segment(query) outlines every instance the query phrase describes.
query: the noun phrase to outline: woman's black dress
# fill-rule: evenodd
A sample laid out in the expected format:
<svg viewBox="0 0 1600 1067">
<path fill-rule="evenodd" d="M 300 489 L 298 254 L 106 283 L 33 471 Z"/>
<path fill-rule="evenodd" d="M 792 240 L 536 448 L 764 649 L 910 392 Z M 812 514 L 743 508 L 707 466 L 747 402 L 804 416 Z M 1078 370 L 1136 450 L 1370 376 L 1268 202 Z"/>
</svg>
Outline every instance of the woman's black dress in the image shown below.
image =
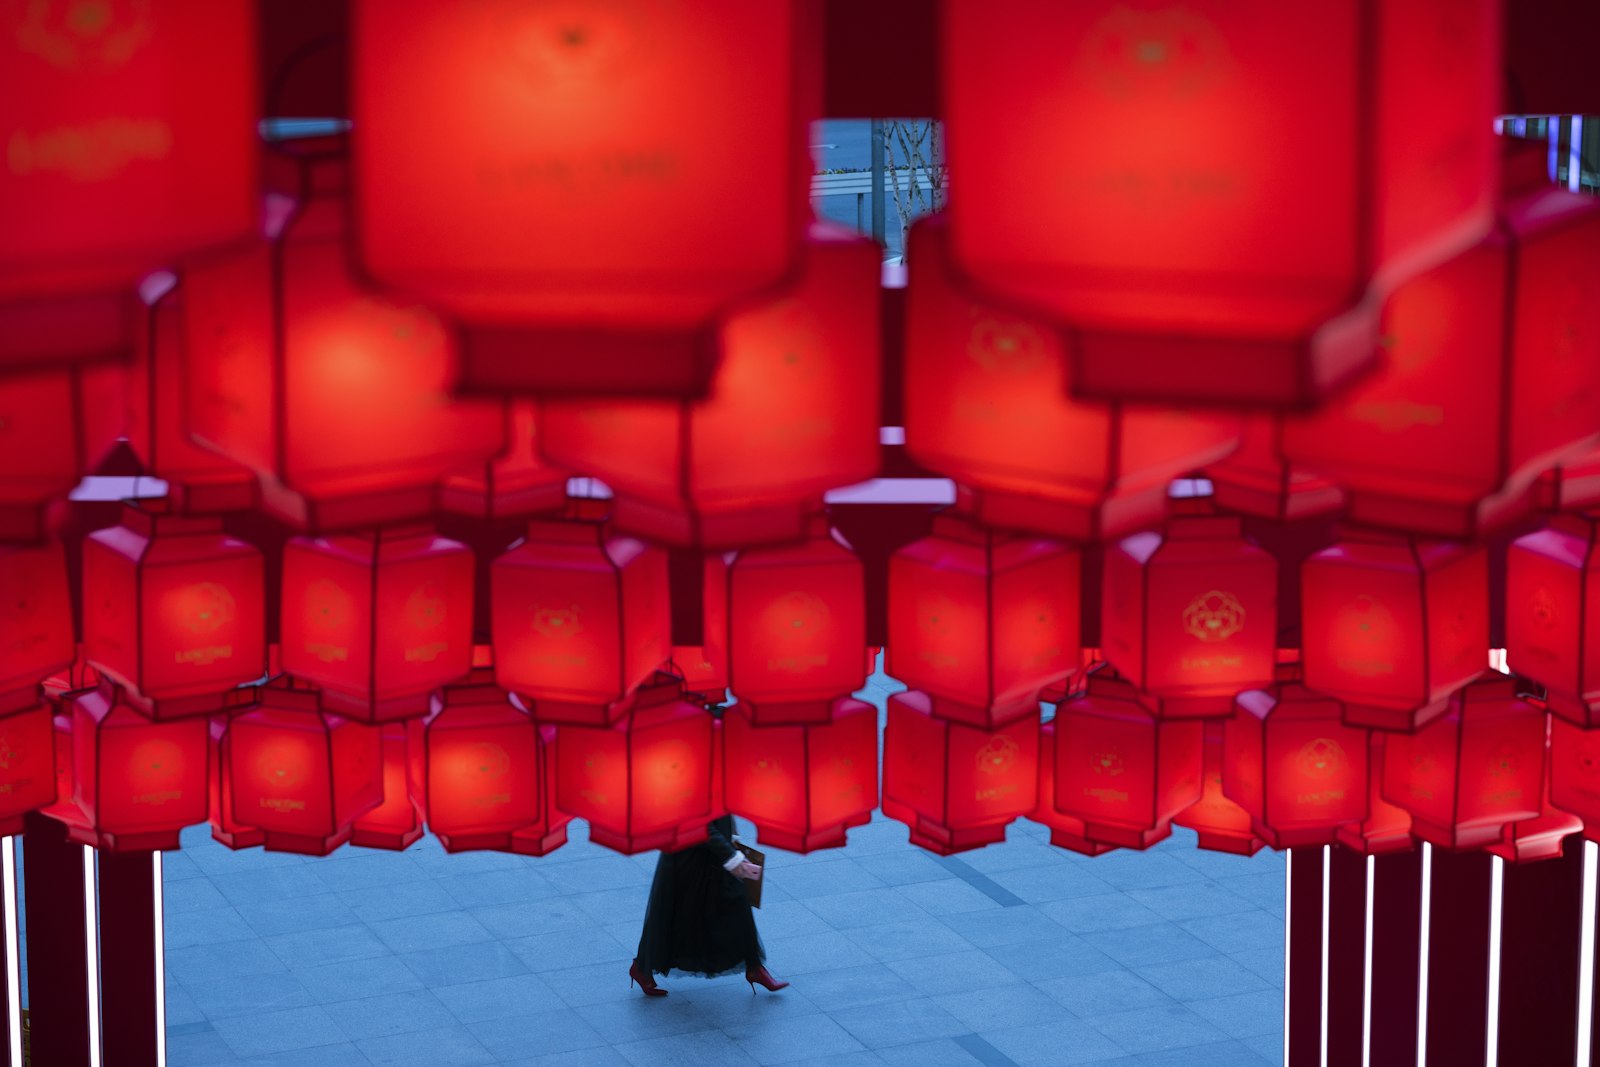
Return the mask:
<svg viewBox="0 0 1600 1067">
<path fill-rule="evenodd" d="M 707 842 L 660 855 L 651 889 L 636 960 L 644 971 L 664 975 L 673 970 L 712 977 L 762 966 L 765 958 L 749 901 L 741 881 L 723 867 L 738 851 L 733 843 L 734 825 L 730 815 L 709 823 Z"/>
</svg>

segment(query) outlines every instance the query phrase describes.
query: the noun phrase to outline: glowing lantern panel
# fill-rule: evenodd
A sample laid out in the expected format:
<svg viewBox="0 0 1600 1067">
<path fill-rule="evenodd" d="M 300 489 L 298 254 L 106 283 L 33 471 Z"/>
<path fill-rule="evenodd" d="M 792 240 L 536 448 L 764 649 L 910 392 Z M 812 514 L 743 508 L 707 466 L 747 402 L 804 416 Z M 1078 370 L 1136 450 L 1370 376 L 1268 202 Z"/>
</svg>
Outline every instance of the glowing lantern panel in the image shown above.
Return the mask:
<svg viewBox="0 0 1600 1067">
<path fill-rule="evenodd" d="M 424 529 L 402 528 L 367 534 L 292 539 L 284 549 L 282 579 L 282 656 L 285 670 L 322 688 L 322 707 L 369 723 L 426 714 L 431 691 L 466 675 L 472 666 L 474 559 L 469 548 Z"/>
<path fill-rule="evenodd" d="M 413 772 L 413 761 L 410 757 L 406 727 L 400 723 L 383 726 L 381 734 L 382 770 L 382 803 L 354 821 L 351 839 L 352 845 L 402 852 L 421 838 L 424 832 L 425 813 L 420 785 Z"/>
<path fill-rule="evenodd" d="M 7 375 L 0 379 L 0 541 L 39 541 L 60 523 L 59 505 L 82 478 L 104 458 L 124 429 L 123 367 L 68 368 Z"/>
<path fill-rule="evenodd" d="M 238 821 L 233 800 L 230 751 L 231 745 L 227 727 L 228 721 L 225 715 L 211 717 L 209 725 L 211 763 L 209 804 L 212 838 L 227 847 L 236 850 L 264 845 L 265 835 L 257 828 Z"/>
<path fill-rule="evenodd" d="M 1045 826 L 1050 829 L 1050 841 L 1052 845 L 1085 855 L 1093 856 L 1116 850 L 1117 846 L 1091 840 L 1087 835 L 1087 827 L 1082 819 L 1062 812 L 1055 807 L 1055 769 L 1053 755 L 1055 743 L 1055 724 L 1053 720 L 1040 725 L 1040 757 L 1038 761 L 1038 792 L 1036 806 L 1028 816 L 1029 820 Z"/>
<path fill-rule="evenodd" d="M 37 698 L 38 702 L 0 715 L 0 775 L 0 834 L 13 835 L 23 833 L 23 815 L 54 803 L 58 800 L 55 774 L 53 712 L 50 705 Z"/>
<path fill-rule="evenodd" d="M 1549 747 L 1549 804 L 1578 816 L 1583 820 L 1591 838 L 1600 832 L 1600 731 L 1586 729 L 1555 717 L 1551 724 Z"/>
<path fill-rule="evenodd" d="M 540 732 L 525 710 L 513 704 L 508 694 L 494 683 L 492 670 L 479 668 L 463 683 L 442 688 L 427 719 L 411 725 L 413 753 L 422 760 L 421 778 L 429 828 L 438 835 L 448 851 L 483 849 L 511 850 L 513 833 L 545 818 L 543 780 L 547 770 Z"/>
<path fill-rule="evenodd" d="M 82 814 L 82 843 L 117 851 L 178 849 L 181 829 L 206 821 L 208 810 L 208 727 L 204 719 L 154 723 L 128 705 L 119 686 L 105 681 L 97 689 L 80 694 L 72 704 L 72 801 Z"/>
<path fill-rule="evenodd" d="M 1369 816 L 1368 761 L 1368 731 L 1344 724 L 1342 704 L 1294 682 L 1239 693 L 1236 713 L 1225 725 L 1226 793 L 1250 812 L 1256 833 L 1277 849 L 1333 843 L 1339 830 L 1349 824 L 1358 824 Z"/>
<path fill-rule="evenodd" d="M 1368 788 L 1367 815 L 1360 823 L 1340 825 L 1335 834 L 1337 842 L 1344 847 L 1361 855 L 1380 855 L 1411 850 L 1415 843 L 1411 833 L 1412 819 L 1408 810 L 1391 804 L 1383 795 L 1384 770 L 1387 747 L 1387 735 L 1373 730 L 1368 738 Z"/>
<path fill-rule="evenodd" d="M 475 464 L 443 479 L 438 490 L 439 510 L 485 519 L 520 517 L 559 509 L 566 502 L 567 473 L 544 462 L 536 447 L 539 435 L 537 405 L 532 400 L 520 399 L 505 404 L 507 447 L 502 455 Z"/>
<path fill-rule="evenodd" d="M 74 638 L 65 553 L 62 543 L 53 541 L 40 546 L 0 545 L 0 603 L 6 606 L 0 614 L 0 711 L 34 706 L 40 698 L 40 685 L 46 678 L 73 662 Z"/>
<path fill-rule="evenodd" d="M 1594 549 L 1600 537 L 1600 525 L 1592 518 L 1557 516 L 1543 529 L 1516 539 L 1507 556 L 1505 623 L 1506 656 L 1524 674 L 1542 684 L 1549 709 L 1557 715 L 1585 728 L 1600 725 L 1600 642 L 1585 638 L 1600 626 L 1600 570 Z"/>
<path fill-rule="evenodd" d="M 1079 665 L 1081 559 L 1078 550 L 1041 538 L 1000 535 L 951 519 L 935 519 L 933 534 L 897 551 L 890 561 L 886 673 L 937 698 L 937 714 L 984 726 L 1038 713 L 1039 691 L 1070 676 Z"/>
<path fill-rule="evenodd" d="M 1283 450 L 1285 416 L 1254 411 L 1243 416 L 1239 448 L 1226 458 L 1204 466 L 1205 475 L 1213 484 L 1216 503 L 1226 511 L 1284 522 L 1302 520 L 1337 512 L 1344 506 L 1344 494 L 1335 482 L 1288 460 Z"/>
</svg>

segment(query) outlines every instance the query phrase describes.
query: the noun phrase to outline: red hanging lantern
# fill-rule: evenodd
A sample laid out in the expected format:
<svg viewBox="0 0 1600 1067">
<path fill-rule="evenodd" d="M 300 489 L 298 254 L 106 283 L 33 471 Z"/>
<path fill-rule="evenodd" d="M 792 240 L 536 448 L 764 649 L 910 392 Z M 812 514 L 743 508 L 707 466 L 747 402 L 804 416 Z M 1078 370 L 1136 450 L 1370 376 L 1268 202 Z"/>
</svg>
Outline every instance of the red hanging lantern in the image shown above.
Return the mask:
<svg viewBox="0 0 1600 1067">
<path fill-rule="evenodd" d="M 524 708 L 514 705 L 510 696 L 496 684 L 491 668 L 478 668 L 463 682 L 443 687 L 434 699 L 434 709 L 427 718 L 410 724 L 413 756 L 422 760 L 417 774 L 425 800 L 428 825 L 449 852 L 489 849 L 511 851 L 513 834 L 546 818 L 544 779 L 549 771 L 541 734 Z"/>
<path fill-rule="evenodd" d="M 233 802 L 233 822 L 261 830 L 266 849 L 324 856 L 351 840 L 355 821 L 383 801 L 383 759 L 380 730 L 320 711 L 317 692 L 274 683 L 260 687 L 256 706 L 233 715 L 227 723 L 225 772 Z"/>
<path fill-rule="evenodd" d="M 1017 718 L 1006 725 L 990 729 L 957 722 L 938 707 L 938 698 L 914 689 L 889 696 L 884 741 L 882 810 L 885 815 L 911 828 L 911 843 L 945 856 L 1005 840 L 1005 827 L 1018 817 L 1030 814 L 1037 806 L 1039 726 L 1038 718 Z"/>
<path fill-rule="evenodd" d="M 0 751 L 4 756 L 0 770 L 0 836 L 23 834 L 25 814 L 54 804 L 58 801 L 55 760 L 55 732 L 53 724 L 53 709 L 35 686 L 34 702 L 0 714 Z"/>
<path fill-rule="evenodd" d="M 970 295 L 951 270 L 947 221 L 935 216 L 918 221 L 910 237 L 905 342 L 905 426 L 907 455 L 917 463 L 955 478 L 965 490 L 965 503 L 981 522 L 1083 540 L 1114 537 L 1156 523 L 1165 515 L 1170 480 L 1226 456 L 1238 443 L 1239 420 L 1235 417 L 1160 409 L 1132 409 L 1072 400 L 1062 392 L 1068 377 L 1065 339 L 1048 324 Z"/>
<path fill-rule="evenodd" d="M 1499 229 L 1481 244 L 1400 284 L 1385 304 L 1383 324 L 1387 354 L 1383 369 L 1309 416 L 1288 421 L 1284 446 L 1291 459 L 1339 482 L 1348 492 L 1347 516 L 1354 521 L 1437 537 L 1476 538 L 1528 515 L 1537 504 L 1537 478 L 1555 462 L 1592 448 L 1600 422 L 1600 332 L 1588 323 L 1600 289 L 1600 205 L 1551 184 L 1545 172 L 1545 152 L 1525 150 L 1508 160 L 1507 190 Z"/>
<path fill-rule="evenodd" d="M 844 828 L 866 824 L 878 802 L 878 714 L 875 706 L 848 697 L 831 702 L 829 719 L 825 723 L 798 725 L 761 725 L 742 702 L 730 706 L 722 721 L 725 802 L 731 811 L 755 823 L 762 843 L 801 853 L 846 845 Z"/>
<path fill-rule="evenodd" d="M 1138 702 L 1137 689 L 1103 667 L 1088 675 L 1083 691 L 1057 707 L 1055 722 L 1055 806 L 1059 811 L 1084 819 L 1090 839 L 1137 849 L 1146 848 L 1169 835 L 1171 819 L 1200 799 L 1202 794 L 1204 724 L 1197 721 L 1162 721 Z"/>
<path fill-rule="evenodd" d="M 728 661 L 730 685 L 751 721 L 762 725 L 831 721 L 835 698 L 861 689 L 869 672 L 862 671 L 865 644 L 864 571 L 861 560 L 832 533 L 825 518 L 816 518 L 808 540 L 782 546 L 740 551 L 720 570 L 725 588 L 707 599 L 727 604 L 726 624 L 706 628 L 706 639 L 716 654 Z"/>
<path fill-rule="evenodd" d="M 507 450 L 502 454 L 442 479 L 438 492 L 439 510 L 482 519 L 516 518 L 560 509 L 565 502 L 568 478 L 566 472 L 546 464 L 538 453 L 538 408 L 532 400 L 507 401 L 505 407 Z"/>
<path fill-rule="evenodd" d="M 1411 812 L 1413 834 L 1440 847 L 1465 850 L 1499 843 L 1508 825 L 1541 815 L 1547 715 L 1518 695 L 1518 681 L 1495 672 L 1487 672 L 1452 695 L 1446 713 L 1414 734 L 1397 734 L 1388 738 L 1382 787 L 1386 800 Z"/>
<path fill-rule="evenodd" d="M 367 271 L 479 325 L 530 327 L 520 350 L 472 367 L 471 384 L 489 389 L 682 392 L 702 389 L 715 360 L 683 335 L 705 326 L 728 303 L 780 282 L 794 266 L 805 221 L 810 163 L 807 123 L 818 106 L 819 57 L 811 11 L 793 0 L 757 5 L 721 0 L 691 6 L 586 0 L 554 6 L 483 5 L 442 8 L 425 0 L 356 3 L 353 21 L 353 116 L 357 127 L 358 249 Z M 438 87 L 423 99 L 410 98 L 418 79 Z"/>
<path fill-rule="evenodd" d="M 1509 547 L 1507 559 L 1505 623 L 1507 660 L 1516 663 L 1520 673 L 1537 680 L 1544 688 L 1544 700 L 1552 713 L 1586 729 L 1600 724 L 1600 644 L 1590 638 L 1593 614 L 1600 603 L 1593 586 L 1600 569 L 1595 547 L 1600 540 L 1600 522 L 1593 516 L 1558 515 L 1549 519 L 1545 528 L 1517 539 Z"/>
<path fill-rule="evenodd" d="M 242 0 L 125 0 L 104 4 L 23 3 L 11 5 L 0 47 L 0 129 L 5 131 L 9 166 L 0 173 L 0 299 L 132 288 L 139 278 L 193 251 L 244 237 L 255 223 L 257 85 L 255 4 Z"/>
<path fill-rule="evenodd" d="M 935 517 L 931 535 L 896 551 L 890 561 L 886 673 L 937 699 L 937 714 L 986 727 L 1037 714 L 1040 691 L 1070 676 L 1079 665 L 1081 553 L 1056 541 L 989 532 L 960 520 Z"/>
<path fill-rule="evenodd" d="M 39 546 L 0 545 L 0 604 L 6 607 L 0 614 L 0 713 L 32 707 L 41 699 L 41 682 L 73 662 L 75 650 L 66 558 L 62 542 L 51 541 Z"/>
<path fill-rule="evenodd" d="M 1319 5 L 1314 15 L 1265 0 L 1203 2 L 1151 10 L 1108 0 L 1066 5 L 1040 0 L 1008 6 L 1003 19 L 980 0 L 957 0 L 942 9 L 943 69 L 951 183 L 963 191 L 951 210 L 953 249 L 977 281 L 1002 295 L 1046 310 L 1072 328 L 1073 388 L 1086 395 L 1287 405 L 1313 402 L 1373 362 L 1372 300 L 1362 294 L 1415 264 L 1438 260 L 1487 232 L 1491 221 L 1495 145 L 1491 130 L 1502 87 L 1498 0 L 1371 5 L 1347 1 Z M 1054 191 L 1038 211 L 1016 212 L 1043 187 Z M 1051 131 L 1044 147 L 1021 131 Z M 1236 120 L 1243 108 L 1257 117 L 1248 130 Z"/>
<path fill-rule="evenodd" d="M 282 660 L 285 671 L 320 687 L 323 709 L 366 722 L 389 721 L 426 714 L 433 689 L 466 676 L 472 667 L 474 556 L 467 547 L 424 528 L 402 527 L 361 534 L 294 538 L 284 547 L 282 577 Z"/>
<path fill-rule="evenodd" d="M 1343 705 L 1292 680 L 1238 694 L 1235 715 L 1225 723 L 1226 793 L 1251 813 L 1255 833 L 1276 849 L 1334 843 L 1341 828 L 1359 824 L 1369 816 L 1369 731 L 1343 723 Z"/>
<path fill-rule="evenodd" d="M 378 292 L 358 280 L 347 261 L 347 178 L 343 142 L 333 139 L 285 144 L 272 160 L 270 175 L 278 193 L 269 198 L 264 238 L 240 251 L 209 258 L 184 274 L 189 429 L 200 443 L 261 473 L 264 507 L 299 528 L 349 528 L 416 519 L 433 511 L 436 482 L 503 449 L 506 426 L 499 404 L 454 401 L 448 394 L 457 356 L 451 333 L 430 309 L 412 300 Z"/>
<path fill-rule="evenodd" d="M 1549 745 L 1549 793 L 1547 805 L 1582 818 L 1588 838 L 1600 840 L 1600 731 L 1584 728 L 1552 715 Z"/>
<path fill-rule="evenodd" d="M 1196 831 L 1200 849 L 1248 856 L 1254 855 L 1267 843 L 1256 834 L 1250 812 L 1227 795 L 1223 724 L 1219 722 L 1206 723 L 1203 750 L 1203 781 L 1200 799 L 1173 818 L 1173 823 Z"/>
<path fill-rule="evenodd" d="M 1558 858 L 1562 855 L 1565 840 L 1572 835 L 1582 833 L 1585 828 L 1584 820 L 1576 815 L 1558 809 L 1551 804 L 1550 768 L 1547 761 L 1545 772 L 1545 791 L 1541 801 L 1541 813 L 1531 819 L 1514 822 L 1507 826 L 1500 842 L 1486 846 L 1485 850 L 1511 863 L 1523 863 Z"/>
<path fill-rule="evenodd" d="M 426 816 L 420 784 L 413 770 L 415 761 L 411 758 L 405 724 L 386 724 L 381 731 L 382 773 L 382 803 L 354 821 L 351 842 L 354 846 L 399 851 L 407 849 L 423 836 Z"/>
<path fill-rule="evenodd" d="M 1450 692 L 1480 673 L 1488 640 L 1488 595 L 1487 554 L 1482 547 L 1347 532 L 1340 542 L 1307 558 L 1301 565 L 1303 672 L 1306 686 L 1344 702 L 1346 722 L 1386 730 L 1414 730 L 1444 712 Z"/>
<path fill-rule="evenodd" d="M 697 695 L 709 703 L 722 703 L 726 697 L 728 686 L 728 674 L 725 663 L 725 656 L 718 657 L 706 646 L 672 646 L 670 663 L 684 679 L 686 692 Z"/>
<path fill-rule="evenodd" d="M 511 836 L 511 851 L 517 854 L 538 857 L 545 856 L 568 842 L 568 825 L 572 818 L 560 811 L 556 803 L 556 779 L 555 770 L 556 754 L 559 750 L 558 727 L 551 725 L 537 726 L 544 758 L 542 772 L 545 789 L 539 818 L 516 829 Z"/>
<path fill-rule="evenodd" d="M 87 660 L 104 675 L 127 687 L 124 698 L 154 720 L 216 711 L 216 693 L 259 679 L 266 664 L 263 556 L 257 548 L 224 534 L 220 519 L 163 515 L 152 507 L 125 506 L 121 525 L 95 531 L 86 539 L 83 552 L 84 649 Z"/>
<path fill-rule="evenodd" d="M 1372 856 L 1408 851 L 1415 845 L 1411 832 L 1412 820 L 1409 812 L 1388 802 L 1382 794 L 1386 751 L 1386 735 L 1378 731 L 1370 731 L 1368 741 L 1368 784 L 1367 816 L 1358 824 L 1342 824 L 1334 835 L 1340 845 L 1361 855 Z"/>
<path fill-rule="evenodd" d="M 181 829 L 206 821 L 209 801 L 208 722 L 197 717 L 175 722 L 152 722 L 128 703 L 120 686 L 105 680 L 96 689 L 79 693 L 73 701 L 71 717 L 72 780 L 71 801 L 82 821 L 68 824 L 71 840 L 116 852 L 178 849 Z M 213 708 L 221 708 L 225 698 L 214 699 Z"/>
<path fill-rule="evenodd" d="M 123 368 L 114 366 L 69 367 L 0 376 L 0 541 L 36 541 L 45 538 L 63 516 L 61 506 L 70 491 L 106 456 L 123 430 L 125 406 Z"/>
<path fill-rule="evenodd" d="M 626 698 L 669 658 L 671 648 L 667 553 L 631 538 L 611 536 L 598 521 L 533 521 L 525 539 L 491 564 L 492 622 L 498 684 L 529 699 L 539 721 L 609 726 L 627 711 Z"/>
<path fill-rule="evenodd" d="M 1291 463 L 1283 454 L 1284 418 L 1280 415 L 1256 412 L 1243 415 L 1239 448 L 1234 453 L 1205 467 L 1205 475 L 1212 483 L 1216 505 L 1227 511 L 1284 522 L 1303 520 L 1336 513 L 1344 507 L 1344 495 L 1335 482 Z"/>
<path fill-rule="evenodd" d="M 683 829 L 703 831 L 713 815 L 712 781 L 714 761 L 712 718 L 700 705 L 684 700 L 680 680 L 660 673 L 631 697 L 622 719 L 603 727 L 561 726 L 557 762 L 557 805 L 563 811 L 590 823 L 590 840 L 628 855 L 686 842 Z"/>
<path fill-rule="evenodd" d="M 565 401 L 543 404 L 543 452 L 555 464 L 600 478 L 615 491 L 614 518 L 620 528 L 665 543 L 716 549 L 801 539 L 826 490 L 868 479 L 880 469 L 879 290 L 881 251 L 875 243 L 819 223 L 808 242 L 805 270 L 792 287 L 726 317 L 719 330 L 723 357 L 709 396 L 703 400 Z"/>
<path fill-rule="evenodd" d="M 1095 856 L 1116 850 L 1118 846 L 1091 840 L 1087 835 L 1087 827 L 1082 819 L 1059 811 L 1055 806 L 1055 781 L 1054 768 L 1055 724 L 1053 720 L 1040 725 L 1040 757 L 1038 761 L 1038 793 L 1035 809 L 1027 816 L 1029 820 L 1045 826 L 1050 830 L 1051 845 L 1089 856 Z"/>
<path fill-rule="evenodd" d="M 1600 505 L 1600 448 L 1594 448 L 1564 460 L 1541 477 L 1539 488 L 1540 507 L 1550 511 L 1583 511 Z"/>
<path fill-rule="evenodd" d="M 236 819 L 231 776 L 228 769 L 230 761 L 230 742 L 225 715 L 211 717 L 209 724 L 209 736 L 211 768 L 209 808 L 212 839 L 234 850 L 262 846 L 266 837 L 259 828 L 241 823 Z"/>
<path fill-rule="evenodd" d="M 1243 536 L 1240 519 L 1216 516 L 1173 518 L 1164 533 L 1142 532 L 1106 549 L 1104 566 L 1102 639 L 1104 658 L 1138 689 L 1147 706 L 1165 718 L 1215 716 L 1229 713 L 1235 693 L 1268 683 L 1273 678 L 1277 632 L 1277 563 L 1274 557 Z"/>
</svg>

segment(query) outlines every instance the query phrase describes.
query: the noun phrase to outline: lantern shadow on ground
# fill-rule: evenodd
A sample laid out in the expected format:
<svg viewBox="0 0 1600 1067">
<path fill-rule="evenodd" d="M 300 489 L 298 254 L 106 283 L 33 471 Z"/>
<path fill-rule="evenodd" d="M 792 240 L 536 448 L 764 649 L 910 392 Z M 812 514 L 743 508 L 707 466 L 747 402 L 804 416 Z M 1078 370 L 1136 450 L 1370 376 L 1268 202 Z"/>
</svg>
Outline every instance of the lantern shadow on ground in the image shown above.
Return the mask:
<svg viewBox="0 0 1600 1067">
<path fill-rule="evenodd" d="M 1284 877 L 1282 856 L 1267 851 L 1250 858 L 1197 851 L 1187 829 L 1146 854 L 1116 853 L 1092 860 L 1049 846 L 1044 828 L 1019 821 L 1005 843 L 943 859 L 909 846 L 905 826 L 879 816 L 850 832 L 848 847 L 801 856 L 770 848 L 767 902 L 757 918 L 774 972 L 795 984 L 781 994 L 752 996 L 741 979 L 665 978 L 672 997 L 649 1002 L 626 982 L 656 856 L 625 857 L 592 844 L 578 822 L 570 844 L 541 860 L 496 853 L 446 854 L 431 834 L 403 854 L 346 848 L 324 859 L 224 849 L 201 826 L 185 831 L 183 851 L 165 854 L 168 1064 L 185 1067 L 294 1062 L 298 1065 L 755 1063 L 948 1064 L 1142 1063 L 1163 1054 L 1193 1065 L 1277 1063 L 1281 1057 Z M 858 696 L 879 705 L 902 686 L 878 672 Z"/>
</svg>

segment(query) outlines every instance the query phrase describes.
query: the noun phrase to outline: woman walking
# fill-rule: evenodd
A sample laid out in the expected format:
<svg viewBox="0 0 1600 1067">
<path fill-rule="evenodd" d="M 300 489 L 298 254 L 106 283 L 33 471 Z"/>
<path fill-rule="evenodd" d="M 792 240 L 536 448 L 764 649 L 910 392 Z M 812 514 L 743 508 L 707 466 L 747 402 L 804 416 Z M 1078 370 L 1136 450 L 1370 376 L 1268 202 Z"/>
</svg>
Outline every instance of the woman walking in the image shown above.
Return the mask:
<svg viewBox="0 0 1600 1067">
<path fill-rule="evenodd" d="M 710 822 L 706 842 L 677 851 L 661 853 L 653 880 L 637 955 L 629 970 L 630 980 L 639 984 L 645 996 L 666 996 L 668 991 L 658 986 L 653 975 L 666 975 L 673 970 L 712 978 L 742 970 L 753 991 L 756 983 L 774 992 L 790 984 L 773 978 L 764 964 L 765 954 L 756 929 L 752 907 L 741 881 L 761 877 L 761 868 L 749 862 L 733 843 L 734 825 L 731 815 Z"/>
</svg>

